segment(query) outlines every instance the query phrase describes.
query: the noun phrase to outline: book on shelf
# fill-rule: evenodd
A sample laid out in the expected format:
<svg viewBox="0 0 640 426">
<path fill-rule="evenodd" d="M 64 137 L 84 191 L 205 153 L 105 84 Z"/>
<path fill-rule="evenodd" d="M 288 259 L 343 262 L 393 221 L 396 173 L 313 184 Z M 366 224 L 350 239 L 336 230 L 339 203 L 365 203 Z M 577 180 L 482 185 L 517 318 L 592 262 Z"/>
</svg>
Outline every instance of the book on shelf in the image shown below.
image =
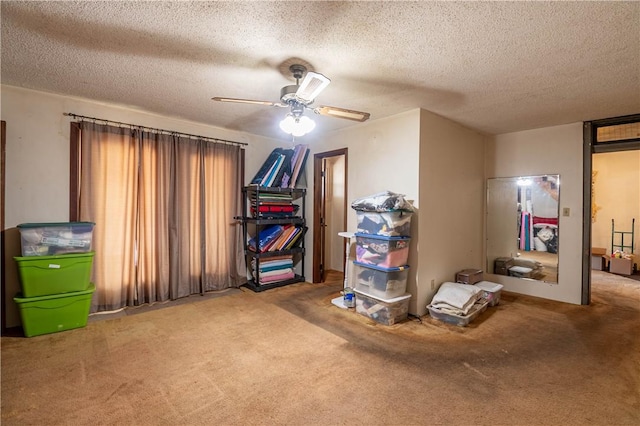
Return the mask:
<svg viewBox="0 0 640 426">
<path fill-rule="evenodd" d="M 291 148 L 276 148 L 271 152 L 254 177 L 249 184 L 262 187 L 285 188 L 295 188 L 300 178 L 301 172 L 304 168 L 309 152 L 308 145 L 299 144 Z"/>
</svg>

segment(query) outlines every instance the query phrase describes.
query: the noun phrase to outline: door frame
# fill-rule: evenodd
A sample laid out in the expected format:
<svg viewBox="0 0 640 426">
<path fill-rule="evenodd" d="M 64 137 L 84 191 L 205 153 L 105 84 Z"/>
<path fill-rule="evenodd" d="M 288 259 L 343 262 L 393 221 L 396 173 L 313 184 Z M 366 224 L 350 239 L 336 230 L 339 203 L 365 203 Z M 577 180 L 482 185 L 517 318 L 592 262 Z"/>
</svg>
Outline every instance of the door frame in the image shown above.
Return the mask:
<svg viewBox="0 0 640 426">
<path fill-rule="evenodd" d="M 583 122 L 583 224 L 582 239 L 583 243 L 582 252 L 582 284 L 581 305 L 589 305 L 591 301 L 591 262 L 592 228 L 592 168 L 593 154 L 608 152 L 640 150 L 640 138 L 598 143 L 597 132 L 598 128 L 640 122 L 640 114 L 635 114 L 624 116 Z"/>
<path fill-rule="evenodd" d="M 345 160 L 344 173 L 344 211 L 343 226 L 346 230 L 347 222 L 347 208 L 348 168 L 348 147 L 314 154 L 314 188 L 313 203 L 314 207 L 313 220 L 313 247 L 312 280 L 313 283 L 319 283 L 323 281 L 323 277 L 321 272 L 322 246 L 322 240 L 325 230 L 321 223 L 321 214 L 319 206 L 323 205 L 323 191 L 322 184 L 323 180 L 322 173 L 322 166 L 323 160 L 330 157 L 343 156 Z"/>
<path fill-rule="evenodd" d="M 0 294 L 1 313 L 0 320 L 0 334 L 5 335 L 7 329 L 6 306 L 6 281 L 5 277 L 6 273 L 5 254 L 5 200 L 6 196 L 5 191 L 5 177 L 6 155 L 6 121 L 2 120 L 0 123 L 0 206 L 0 273 L 1 277 Z"/>
</svg>

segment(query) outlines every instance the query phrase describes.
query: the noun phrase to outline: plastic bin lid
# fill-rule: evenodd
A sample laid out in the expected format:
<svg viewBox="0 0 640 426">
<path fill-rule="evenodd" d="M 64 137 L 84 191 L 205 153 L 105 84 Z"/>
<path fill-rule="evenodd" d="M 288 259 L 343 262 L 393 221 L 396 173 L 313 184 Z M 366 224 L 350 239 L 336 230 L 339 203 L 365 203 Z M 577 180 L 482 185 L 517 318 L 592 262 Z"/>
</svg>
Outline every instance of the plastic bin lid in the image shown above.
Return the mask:
<svg viewBox="0 0 640 426">
<path fill-rule="evenodd" d="M 360 237 L 376 239 L 388 241 L 403 240 L 409 240 L 412 238 L 409 236 L 384 236 L 375 234 L 361 233 L 358 232 L 354 234 L 356 237 Z"/>
<path fill-rule="evenodd" d="M 409 269 L 409 265 L 405 265 L 398 267 L 394 267 L 388 268 L 377 266 L 379 265 L 368 264 L 356 261 L 353 261 L 353 264 L 367 268 L 376 270 L 384 272 L 394 272 L 407 270 Z"/>
<path fill-rule="evenodd" d="M 473 285 L 487 291 L 491 291 L 493 292 L 501 290 L 504 286 L 500 284 L 487 281 L 481 281 Z"/>
<path fill-rule="evenodd" d="M 14 260 L 17 262 L 42 262 L 46 261 L 67 259 L 72 258 L 77 258 L 92 257 L 96 254 L 93 250 L 88 252 L 76 253 L 69 253 L 53 255 L 41 256 L 14 256 Z"/>
<path fill-rule="evenodd" d="M 356 208 L 352 208 L 357 212 L 362 213 L 399 213 L 403 214 L 410 215 L 414 213 L 414 211 L 402 209 L 390 209 L 382 210 L 376 209 L 372 210 L 370 209 L 368 210 Z"/>
<path fill-rule="evenodd" d="M 66 227 L 79 225 L 84 226 L 90 226 L 92 227 L 96 224 L 93 222 L 53 222 L 51 223 L 26 223 L 17 225 L 18 228 L 32 228 L 55 227 Z"/>
<path fill-rule="evenodd" d="M 359 291 L 358 289 L 354 289 L 354 292 L 361 295 L 387 303 L 393 303 L 409 299 L 412 295 L 409 293 L 407 293 L 401 296 L 396 297 L 391 299 L 387 299 L 370 295 L 365 292 Z"/>
<path fill-rule="evenodd" d="M 74 292 L 61 293 L 50 295 L 39 296 L 26 298 L 22 297 L 21 293 L 17 294 L 13 299 L 17 304 L 47 300 L 55 299 L 59 299 L 78 296 L 90 294 L 95 291 L 95 283 L 90 283 L 88 288 L 85 290 Z"/>
</svg>

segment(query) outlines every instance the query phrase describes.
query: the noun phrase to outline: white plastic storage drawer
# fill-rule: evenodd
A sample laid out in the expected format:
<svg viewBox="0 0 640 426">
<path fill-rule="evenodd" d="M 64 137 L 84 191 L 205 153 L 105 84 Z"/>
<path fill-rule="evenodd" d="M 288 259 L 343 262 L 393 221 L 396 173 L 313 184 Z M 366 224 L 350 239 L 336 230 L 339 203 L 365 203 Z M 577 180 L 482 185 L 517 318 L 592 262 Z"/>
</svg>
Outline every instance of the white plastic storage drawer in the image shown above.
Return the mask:
<svg viewBox="0 0 640 426">
<path fill-rule="evenodd" d="M 387 268 L 400 267 L 406 265 L 408 260 L 409 252 L 410 237 L 385 237 L 383 236 L 355 233 L 356 241 L 356 261 L 364 264 Z"/>
<path fill-rule="evenodd" d="M 47 256 L 74 253 L 89 253 L 92 249 L 92 241 L 94 222 L 65 222 L 61 223 L 28 223 L 17 225 L 21 235 L 21 246 L 22 256 Z"/>
<path fill-rule="evenodd" d="M 356 312 L 384 325 L 392 325 L 400 322 L 404 320 L 408 317 L 408 307 L 411 294 L 406 294 L 402 296 L 385 300 L 367 295 L 355 289 L 356 297 Z"/>
<path fill-rule="evenodd" d="M 401 210 L 382 212 L 356 211 L 357 219 L 357 233 L 373 234 L 384 236 L 405 236 L 410 235 L 410 227 L 412 212 L 408 212 Z"/>
<path fill-rule="evenodd" d="M 353 272 L 355 279 L 355 289 L 370 296 L 386 299 L 390 299 L 404 295 L 406 291 L 408 271 L 409 267 L 408 265 L 392 268 L 383 268 L 371 265 L 368 265 L 357 262 L 353 262 L 354 267 Z"/>
<path fill-rule="evenodd" d="M 494 306 L 499 304 L 501 296 L 501 292 L 503 285 L 487 281 L 481 281 L 473 285 L 480 288 L 481 288 L 483 292 L 483 297 L 489 301 L 489 306 Z"/>
</svg>

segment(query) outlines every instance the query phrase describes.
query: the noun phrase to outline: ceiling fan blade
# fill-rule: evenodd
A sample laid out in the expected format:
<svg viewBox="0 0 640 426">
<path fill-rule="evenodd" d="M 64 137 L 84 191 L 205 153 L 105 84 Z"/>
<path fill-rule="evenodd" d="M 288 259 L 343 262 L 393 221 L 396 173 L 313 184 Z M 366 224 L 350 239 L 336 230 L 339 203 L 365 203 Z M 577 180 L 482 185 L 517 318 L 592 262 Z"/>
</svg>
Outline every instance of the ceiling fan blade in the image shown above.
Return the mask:
<svg viewBox="0 0 640 426">
<path fill-rule="evenodd" d="M 300 100 L 307 104 L 312 102 L 330 83 L 330 79 L 321 74 L 309 71 L 305 76 L 302 82 L 296 92 L 295 96 Z"/>
<path fill-rule="evenodd" d="M 370 113 L 340 108 L 329 106 L 320 106 L 313 109 L 315 113 L 328 116 L 362 122 L 366 121 L 370 117 Z"/>
<path fill-rule="evenodd" d="M 288 107 L 288 105 L 283 103 L 267 101 L 242 99 L 236 98 L 213 97 L 212 100 L 217 101 L 224 102 L 239 103 L 252 104 L 269 106 L 280 107 Z"/>
</svg>

